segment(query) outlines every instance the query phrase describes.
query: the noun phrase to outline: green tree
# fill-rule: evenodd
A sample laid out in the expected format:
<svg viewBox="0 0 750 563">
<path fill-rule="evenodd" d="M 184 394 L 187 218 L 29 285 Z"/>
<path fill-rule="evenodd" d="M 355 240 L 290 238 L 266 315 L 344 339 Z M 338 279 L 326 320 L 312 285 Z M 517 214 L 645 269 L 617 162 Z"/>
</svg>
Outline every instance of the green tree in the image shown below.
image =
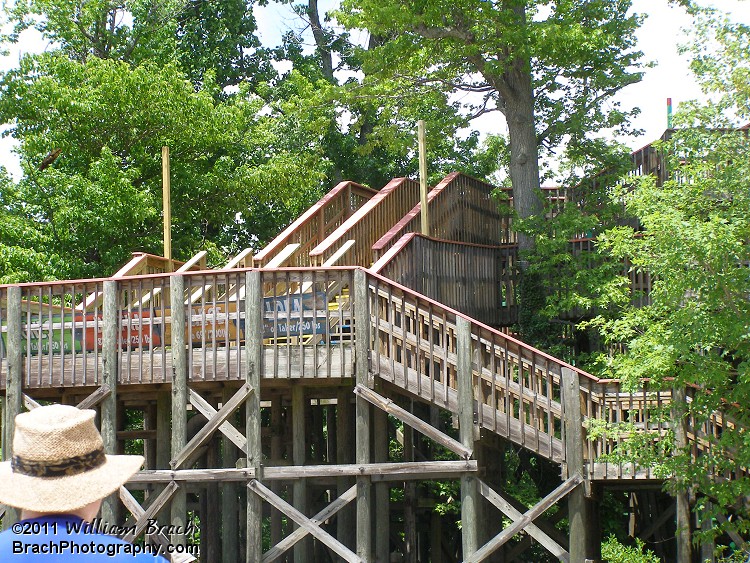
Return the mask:
<svg viewBox="0 0 750 563">
<path fill-rule="evenodd" d="M 370 33 L 389 38 L 383 45 L 364 54 L 364 71 L 375 79 L 387 78 L 401 86 L 401 96 L 408 90 L 419 97 L 433 91 L 473 93 L 480 100 L 467 109 L 475 116 L 498 110 L 507 122 L 510 157 L 508 171 L 514 191 L 515 207 L 521 218 L 539 215 L 542 209 L 539 166 L 540 149 L 555 151 L 566 145 L 583 147 L 589 137 L 602 128 L 616 128 L 625 125 L 628 116 L 615 105 L 603 103 L 621 88 L 640 79 L 635 69 L 640 53 L 633 49 L 639 17 L 628 13 L 630 0 L 563 1 L 529 0 L 463 0 L 448 4 L 410 0 L 345 0 L 339 18 L 347 27 L 367 29 Z M 521 236 L 521 246 L 524 250 L 532 247 L 532 238 Z"/>
<path fill-rule="evenodd" d="M 214 262 L 243 246 L 253 246 L 278 231 L 278 221 L 261 229 L 252 224 L 256 209 L 266 222 L 269 209 L 283 220 L 316 194 L 323 174 L 316 149 L 288 151 L 285 131 L 278 121 L 262 115 L 263 100 L 245 91 L 229 102 L 218 101 L 214 93 L 218 87 L 206 81 L 203 89 L 197 92 L 173 64 L 159 68 L 154 63 L 135 66 L 109 59 L 90 58 L 83 64 L 58 53 L 22 59 L 20 68 L 7 73 L 0 82 L 0 121 L 12 124 L 11 132 L 18 141 L 25 175 L 16 188 L 7 192 L 9 209 L 20 217 L 25 215 L 33 219 L 40 243 L 33 248 L 57 259 L 56 276 L 69 278 L 109 274 L 135 250 L 161 253 L 161 145 L 170 145 L 172 158 L 173 246 L 177 257 L 186 257 L 201 249 L 211 250 Z M 61 154 L 52 166 L 38 170 L 46 154 L 58 148 Z"/>
<path fill-rule="evenodd" d="M 694 461 L 689 453 L 668 445 L 649 452 L 650 440 L 640 440 L 638 452 L 624 450 L 624 454 L 650 460 L 667 476 L 673 476 L 673 487 L 697 492 L 698 508 L 708 500 L 721 511 L 736 513 L 730 525 L 743 532 L 750 530 L 746 503 L 737 502 L 746 495 L 750 484 L 741 472 L 732 479 L 718 479 L 714 476 L 736 471 L 750 462 L 750 441 L 747 436 L 750 414 L 746 406 L 750 387 L 750 305 L 747 298 L 750 288 L 747 265 L 750 261 L 750 194 L 746 186 L 750 171 L 750 141 L 746 124 L 750 118 L 750 27 L 732 23 L 711 12 L 701 12 L 695 29 L 697 36 L 693 48 L 693 68 L 706 93 L 712 95 L 712 104 L 692 103 L 681 109 L 674 135 L 661 147 L 669 157 L 670 180 L 658 187 L 650 176 L 619 191 L 619 200 L 643 228 L 637 237 L 631 227 L 617 227 L 600 237 L 600 245 L 616 259 L 627 259 L 634 269 L 648 272 L 653 280 L 648 307 L 625 307 L 616 317 L 600 317 L 595 321 L 613 351 L 625 350 L 602 358 L 601 365 L 611 369 L 611 374 L 637 387 L 647 377 L 652 388 L 688 387 L 692 400 L 682 407 L 698 429 L 717 412 L 722 412 L 725 431 L 705 437 L 712 446 Z M 729 420 L 736 425 L 733 431 L 726 431 Z"/>
</svg>

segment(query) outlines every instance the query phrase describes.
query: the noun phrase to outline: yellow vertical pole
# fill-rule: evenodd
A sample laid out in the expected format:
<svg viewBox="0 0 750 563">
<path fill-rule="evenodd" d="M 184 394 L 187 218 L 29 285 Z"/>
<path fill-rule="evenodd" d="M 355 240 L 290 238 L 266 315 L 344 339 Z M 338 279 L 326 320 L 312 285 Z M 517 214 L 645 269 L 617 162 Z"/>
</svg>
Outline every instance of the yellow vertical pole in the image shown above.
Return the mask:
<svg viewBox="0 0 750 563">
<path fill-rule="evenodd" d="M 419 164 L 420 188 L 421 216 L 421 233 L 429 237 L 429 219 L 427 203 L 427 170 L 426 143 L 425 124 L 424 120 L 418 120 L 418 127 Z"/>
<path fill-rule="evenodd" d="M 162 146 L 162 165 L 163 187 L 163 226 L 164 256 L 169 262 L 169 271 L 172 271 L 171 228 L 171 211 L 170 158 L 168 146 Z"/>
</svg>

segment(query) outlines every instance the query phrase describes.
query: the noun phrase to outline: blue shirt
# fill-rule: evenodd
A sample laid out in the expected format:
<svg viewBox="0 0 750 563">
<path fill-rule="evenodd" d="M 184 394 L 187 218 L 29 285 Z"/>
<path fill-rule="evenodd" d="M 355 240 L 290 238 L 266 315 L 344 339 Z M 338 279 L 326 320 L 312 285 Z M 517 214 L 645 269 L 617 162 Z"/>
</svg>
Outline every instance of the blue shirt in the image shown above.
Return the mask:
<svg viewBox="0 0 750 563">
<path fill-rule="evenodd" d="M 77 516 L 56 514 L 18 522 L 0 534 L 0 560 L 21 563 L 43 561 L 47 563 L 61 563 L 73 560 L 91 563 L 120 562 L 128 561 L 138 563 L 167 563 L 163 557 L 154 555 L 157 546 L 134 545 L 116 537 L 99 533 L 99 527 L 85 522 Z"/>
</svg>

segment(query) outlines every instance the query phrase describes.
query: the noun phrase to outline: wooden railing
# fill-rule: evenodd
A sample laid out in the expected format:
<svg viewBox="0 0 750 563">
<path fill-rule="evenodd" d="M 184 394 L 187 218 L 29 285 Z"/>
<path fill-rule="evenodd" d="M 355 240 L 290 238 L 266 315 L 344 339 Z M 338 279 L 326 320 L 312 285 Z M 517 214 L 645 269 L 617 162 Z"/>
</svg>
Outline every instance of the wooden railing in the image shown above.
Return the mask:
<svg viewBox="0 0 750 563">
<path fill-rule="evenodd" d="M 429 192 L 428 201 L 430 236 L 436 238 L 478 244 L 501 244 L 512 239 L 510 228 L 510 218 L 501 214 L 499 204 L 492 196 L 493 186 L 460 173 L 451 173 Z M 421 204 L 418 203 L 396 223 L 391 225 L 388 231 L 373 244 L 372 249 L 374 256 L 379 260 L 405 233 L 420 232 L 420 222 Z"/>
<path fill-rule="evenodd" d="M 277 255 L 291 244 L 299 244 L 293 255 L 285 261 L 287 265 L 301 267 L 310 266 L 309 251 L 320 243 L 369 200 L 379 192 L 374 189 L 363 186 L 350 181 L 340 183 L 329 192 L 295 221 L 264 248 L 255 255 L 253 260 L 255 267 L 264 267 Z"/>
<path fill-rule="evenodd" d="M 356 241 L 347 254 L 347 264 L 368 267 L 374 262 L 372 251 L 372 244 L 392 226 L 395 219 L 401 217 L 411 209 L 419 199 L 419 183 L 406 178 L 398 178 L 391 181 L 375 196 L 367 202 L 341 225 L 329 236 L 308 254 L 315 265 L 321 265 L 327 260 L 344 244 L 351 240 Z"/>
<path fill-rule="evenodd" d="M 269 379 L 350 377 L 354 374 L 352 344 L 358 332 L 354 319 L 354 268 L 299 269 L 286 268 L 269 270 L 232 270 L 139 276 L 116 279 L 0 286 L 0 318 L 3 353 L 0 359 L 0 388 L 6 386 L 11 355 L 25 391 L 100 386 L 102 378 L 106 333 L 111 335 L 119 384 L 171 384 L 174 346 L 186 350 L 188 381 L 244 380 L 246 344 L 255 339 L 262 338 L 262 377 Z M 597 421 L 629 424 L 632 432 L 651 432 L 656 440 L 672 423 L 666 413 L 674 401 L 671 391 L 643 389 L 627 393 L 617 381 L 601 380 L 377 273 L 365 272 L 369 320 L 369 371 L 412 395 L 457 413 L 461 326 L 468 326 L 469 352 L 477 424 L 558 463 L 565 463 L 565 403 L 562 396 L 562 381 L 572 373 L 579 382 L 577 406 L 586 429 Z M 651 470 L 633 465 L 601 461 L 629 436 L 609 432 L 584 443 L 588 477 L 596 479 L 654 478 Z M 711 438 L 732 427 L 719 412 L 698 428 L 693 422 L 687 434 L 696 457 L 711 449 Z M 85 295 L 102 292 L 104 305 L 85 306 Z M 245 322 L 254 315 L 261 329 L 263 334 L 248 334 Z M 19 342 L 10 342 L 9 326 L 18 327 Z M 175 337 L 174 318 L 184 319 L 180 336 Z M 147 294 L 160 294 L 160 300 L 143 300 Z M 248 295 L 260 296 L 248 302 Z"/>
<path fill-rule="evenodd" d="M 517 318 L 517 308 L 515 300 L 516 260 L 517 251 L 515 245 L 497 246 L 479 245 L 434 239 L 413 233 L 405 235 L 374 264 L 371 270 L 415 291 L 462 312 L 473 318 L 492 326 L 512 324 Z"/>
</svg>

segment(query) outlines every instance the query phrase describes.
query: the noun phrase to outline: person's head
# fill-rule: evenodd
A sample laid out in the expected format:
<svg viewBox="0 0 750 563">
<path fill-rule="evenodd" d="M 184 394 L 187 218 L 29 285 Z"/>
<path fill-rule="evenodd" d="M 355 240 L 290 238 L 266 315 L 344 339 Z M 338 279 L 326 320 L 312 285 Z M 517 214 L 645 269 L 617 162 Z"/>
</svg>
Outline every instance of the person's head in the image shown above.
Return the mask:
<svg viewBox="0 0 750 563">
<path fill-rule="evenodd" d="M 37 408 L 17 416 L 13 444 L 13 453 L 11 461 L 0 463 L 0 503 L 21 509 L 25 517 L 58 513 L 74 513 L 87 520 L 94 518 L 102 500 L 115 491 L 140 468 L 143 462 L 143 456 L 105 455 L 101 436 L 94 423 L 95 412 L 64 405 L 51 405 Z"/>
</svg>

